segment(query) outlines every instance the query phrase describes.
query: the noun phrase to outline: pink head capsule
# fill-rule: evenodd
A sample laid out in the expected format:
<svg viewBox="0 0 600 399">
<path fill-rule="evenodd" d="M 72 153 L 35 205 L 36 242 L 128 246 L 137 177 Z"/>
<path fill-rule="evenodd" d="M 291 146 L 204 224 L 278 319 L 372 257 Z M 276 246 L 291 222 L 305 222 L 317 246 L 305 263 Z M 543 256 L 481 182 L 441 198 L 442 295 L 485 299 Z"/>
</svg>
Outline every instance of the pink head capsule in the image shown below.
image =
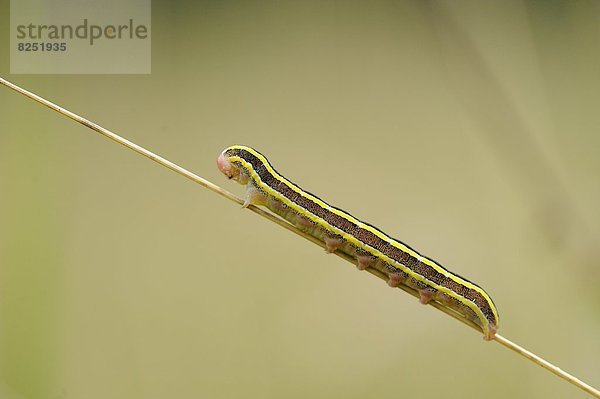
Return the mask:
<svg viewBox="0 0 600 399">
<path fill-rule="evenodd" d="M 225 153 L 222 153 L 218 156 L 217 161 L 217 165 L 219 170 L 229 178 L 233 178 L 234 172 L 231 163 L 228 159 L 224 154 Z"/>
</svg>

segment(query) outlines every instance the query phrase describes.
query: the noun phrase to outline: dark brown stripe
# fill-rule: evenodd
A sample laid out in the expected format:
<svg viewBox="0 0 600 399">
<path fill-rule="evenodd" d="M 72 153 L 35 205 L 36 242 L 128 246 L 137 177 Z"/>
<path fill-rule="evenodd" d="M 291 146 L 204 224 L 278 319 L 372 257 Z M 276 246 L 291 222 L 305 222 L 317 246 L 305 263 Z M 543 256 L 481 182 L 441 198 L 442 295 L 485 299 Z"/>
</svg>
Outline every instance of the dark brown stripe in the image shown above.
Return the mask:
<svg viewBox="0 0 600 399">
<path fill-rule="evenodd" d="M 441 286 L 448 288 L 474 303 L 479 307 L 487 319 L 493 324 L 497 324 L 492 310 L 488 302 L 480 293 L 473 289 L 464 286 L 438 272 L 432 267 L 420 261 L 408 253 L 390 244 L 370 231 L 362 228 L 356 224 L 324 208 L 293 190 L 285 184 L 280 184 L 279 180 L 269 172 L 261 160 L 251 153 L 245 150 L 236 148 L 226 151 L 227 156 L 239 156 L 248 162 L 260 177 L 263 183 L 281 194 L 293 202 L 346 233 L 354 236 L 364 243 L 402 264 L 414 272 L 425 277 L 429 281 Z M 387 236 L 386 234 L 377 229 L 382 234 Z M 291 186 L 293 183 L 287 181 Z"/>
</svg>

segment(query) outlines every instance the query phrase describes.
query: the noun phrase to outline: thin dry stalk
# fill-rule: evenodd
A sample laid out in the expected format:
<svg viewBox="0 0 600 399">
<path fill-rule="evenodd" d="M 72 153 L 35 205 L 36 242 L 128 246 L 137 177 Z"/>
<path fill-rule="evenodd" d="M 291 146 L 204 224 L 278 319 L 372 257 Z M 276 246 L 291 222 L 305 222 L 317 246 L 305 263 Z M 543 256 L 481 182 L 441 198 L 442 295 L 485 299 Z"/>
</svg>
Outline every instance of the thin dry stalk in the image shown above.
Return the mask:
<svg viewBox="0 0 600 399">
<path fill-rule="evenodd" d="M 88 120 L 49 101 L 10 82 L 0 77 L 0 83 L 29 98 L 65 116 L 146 157 L 151 159 L 159 164 L 168 168 L 210 190 L 215 192 L 232 201 L 241 205 L 245 202 L 238 197 L 209 181 L 162 157 Z M 495 341 L 581 389 L 595 397 L 600 399 L 600 391 L 589 385 L 558 367 L 522 347 L 496 333 Z M 292 232 L 324 248 L 324 243 L 312 236 L 298 229 L 293 225 L 273 214 L 250 204 L 248 209 Z M 458 313 L 436 302 L 432 301 L 430 305 L 476 330 L 481 331 L 479 327 Z M 387 276 L 374 268 L 367 268 L 368 272 L 382 279 L 387 280 Z M 336 255 L 354 264 L 355 260 L 350 256 L 336 250 Z M 399 288 L 418 298 L 418 292 L 406 286 L 400 286 Z"/>
</svg>

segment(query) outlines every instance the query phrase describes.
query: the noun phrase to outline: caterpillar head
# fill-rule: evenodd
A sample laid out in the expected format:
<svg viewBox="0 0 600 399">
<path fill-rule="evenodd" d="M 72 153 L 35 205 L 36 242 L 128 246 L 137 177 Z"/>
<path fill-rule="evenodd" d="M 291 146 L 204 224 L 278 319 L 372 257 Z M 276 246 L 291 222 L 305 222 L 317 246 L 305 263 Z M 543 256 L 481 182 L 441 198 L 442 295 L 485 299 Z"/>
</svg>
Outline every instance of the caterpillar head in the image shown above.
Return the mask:
<svg viewBox="0 0 600 399">
<path fill-rule="evenodd" d="M 239 162 L 232 161 L 228 153 L 228 149 L 226 149 L 218 156 L 217 161 L 217 166 L 220 171 L 226 176 L 230 179 L 232 179 L 243 185 L 247 184 L 249 177 L 248 175 Z"/>
</svg>

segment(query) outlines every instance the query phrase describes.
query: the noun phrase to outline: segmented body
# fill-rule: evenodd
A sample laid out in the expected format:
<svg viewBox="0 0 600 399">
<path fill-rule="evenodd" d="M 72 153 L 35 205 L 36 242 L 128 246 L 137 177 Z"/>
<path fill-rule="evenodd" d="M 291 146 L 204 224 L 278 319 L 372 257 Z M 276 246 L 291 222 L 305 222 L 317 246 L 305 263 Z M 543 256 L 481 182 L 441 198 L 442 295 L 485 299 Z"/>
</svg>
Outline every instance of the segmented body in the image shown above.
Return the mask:
<svg viewBox="0 0 600 399">
<path fill-rule="evenodd" d="M 375 268 L 388 275 L 388 285 L 394 287 L 404 284 L 418 291 L 421 303 L 426 304 L 433 300 L 457 311 L 481 327 L 486 340 L 493 339 L 498 326 L 498 313 L 489 295 L 479 286 L 449 271 L 431 259 L 421 255 L 411 248 L 374 227 L 355 218 L 346 212 L 331 206 L 315 196 L 305 191 L 275 171 L 266 158 L 256 150 L 243 146 L 233 146 L 226 149 L 218 158 L 217 163 L 220 170 L 229 177 L 247 186 L 247 196 L 245 206 L 252 204 L 265 206 L 275 213 L 301 229 L 323 241 L 328 252 L 343 251 L 356 259 L 358 269 L 363 270 L 369 267 Z"/>
</svg>

